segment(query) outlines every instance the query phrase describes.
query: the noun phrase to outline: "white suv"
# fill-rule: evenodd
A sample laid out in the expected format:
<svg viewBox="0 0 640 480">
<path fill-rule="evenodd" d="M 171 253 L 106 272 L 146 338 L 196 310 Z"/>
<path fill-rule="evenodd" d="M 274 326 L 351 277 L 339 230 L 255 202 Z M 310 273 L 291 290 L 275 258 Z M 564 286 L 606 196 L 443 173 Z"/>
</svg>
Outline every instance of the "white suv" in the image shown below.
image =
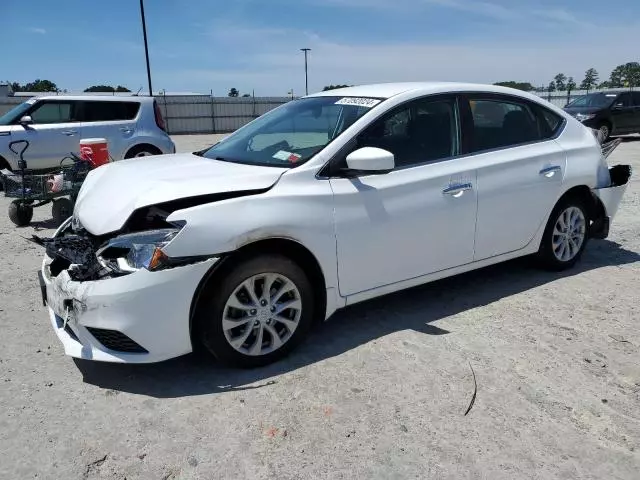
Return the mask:
<svg viewBox="0 0 640 480">
<path fill-rule="evenodd" d="M 0 168 L 16 169 L 18 158 L 8 148 L 9 142 L 17 140 L 27 140 L 31 143 L 24 157 L 30 169 L 45 169 L 57 167 L 62 159 L 71 152 L 78 152 L 80 139 L 85 138 L 105 138 L 108 142 L 109 153 L 114 160 L 139 156 L 175 153 L 175 145 L 165 130 L 164 120 L 154 97 L 86 96 L 46 96 L 31 98 L 0 117 Z"/>
</svg>

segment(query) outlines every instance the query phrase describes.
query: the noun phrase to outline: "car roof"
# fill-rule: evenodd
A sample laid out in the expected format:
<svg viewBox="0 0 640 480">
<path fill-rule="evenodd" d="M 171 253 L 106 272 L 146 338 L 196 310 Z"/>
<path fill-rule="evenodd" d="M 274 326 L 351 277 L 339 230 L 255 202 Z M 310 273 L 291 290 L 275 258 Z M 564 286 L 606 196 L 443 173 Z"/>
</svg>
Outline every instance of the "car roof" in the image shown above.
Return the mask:
<svg viewBox="0 0 640 480">
<path fill-rule="evenodd" d="M 400 94 L 408 92 L 412 92 L 417 95 L 426 94 L 465 92 L 476 92 L 501 93 L 521 96 L 525 98 L 536 98 L 533 95 L 523 91 L 501 86 L 470 83 L 446 82 L 407 82 L 403 83 L 384 83 L 349 87 L 325 91 L 310 95 L 310 97 L 331 96 L 345 96 L 382 98 L 387 99 Z"/>
<path fill-rule="evenodd" d="M 31 97 L 40 100 L 61 100 L 84 101 L 113 101 L 117 102 L 128 101 L 133 101 L 142 103 L 151 102 L 153 101 L 154 97 L 142 96 L 125 96 L 103 95 L 42 95 L 44 96 Z"/>
</svg>

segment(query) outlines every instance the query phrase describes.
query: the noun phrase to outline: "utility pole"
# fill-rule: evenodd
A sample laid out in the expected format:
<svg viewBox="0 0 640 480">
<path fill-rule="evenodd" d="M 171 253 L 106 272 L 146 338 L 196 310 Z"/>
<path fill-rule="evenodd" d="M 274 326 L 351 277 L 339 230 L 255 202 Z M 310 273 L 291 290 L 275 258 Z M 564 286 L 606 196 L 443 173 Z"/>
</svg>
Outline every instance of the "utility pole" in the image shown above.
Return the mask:
<svg viewBox="0 0 640 480">
<path fill-rule="evenodd" d="M 146 27 L 146 25 L 144 9 L 143 0 L 140 0 L 140 8 L 142 25 L 143 31 L 144 45 L 146 61 L 146 65 L 148 81 L 149 96 L 153 96 L 152 89 L 150 67 L 148 49 Z"/>
<path fill-rule="evenodd" d="M 308 95 L 308 67 L 307 58 L 308 52 L 312 49 L 308 48 L 301 48 L 300 50 L 304 52 L 305 66 L 305 95 Z"/>
</svg>

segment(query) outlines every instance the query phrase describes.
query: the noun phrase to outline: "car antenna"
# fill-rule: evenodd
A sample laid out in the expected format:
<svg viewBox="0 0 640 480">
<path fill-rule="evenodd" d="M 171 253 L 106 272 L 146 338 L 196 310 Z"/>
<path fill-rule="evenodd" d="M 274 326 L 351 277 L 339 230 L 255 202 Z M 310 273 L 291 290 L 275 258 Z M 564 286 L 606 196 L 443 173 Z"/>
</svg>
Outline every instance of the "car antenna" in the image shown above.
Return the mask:
<svg viewBox="0 0 640 480">
<path fill-rule="evenodd" d="M 139 94 L 142 89 L 142 87 L 140 87 L 138 91 L 134 94 L 131 96 L 139 96 Z"/>
</svg>

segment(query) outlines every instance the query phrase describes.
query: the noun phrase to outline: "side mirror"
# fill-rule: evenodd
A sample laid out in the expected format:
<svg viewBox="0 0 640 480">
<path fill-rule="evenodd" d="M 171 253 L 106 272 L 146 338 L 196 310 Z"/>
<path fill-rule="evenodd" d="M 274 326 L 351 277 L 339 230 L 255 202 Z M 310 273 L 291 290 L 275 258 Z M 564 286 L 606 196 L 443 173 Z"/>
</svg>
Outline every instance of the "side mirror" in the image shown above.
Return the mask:
<svg viewBox="0 0 640 480">
<path fill-rule="evenodd" d="M 386 150 L 374 147 L 363 147 L 347 155 L 346 159 L 347 167 L 351 171 L 374 174 L 379 174 L 388 173 L 393 170 L 395 166 L 394 155 L 390 152 Z"/>
<path fill-rule="evenodd" d="M 20 124 L 24 126 L 27 125 L 33 124 L 33 120 L 32 120 L 31 116 L 26 115 L 22 117 L 21 117 L 19 121 Z"/>
<path fill-rule="evenodd" d="M 624 107 L 624 103 L 620 102 L 614 104 L 612 109 L 617 110 L 622 109 Z"/>
</svg>

